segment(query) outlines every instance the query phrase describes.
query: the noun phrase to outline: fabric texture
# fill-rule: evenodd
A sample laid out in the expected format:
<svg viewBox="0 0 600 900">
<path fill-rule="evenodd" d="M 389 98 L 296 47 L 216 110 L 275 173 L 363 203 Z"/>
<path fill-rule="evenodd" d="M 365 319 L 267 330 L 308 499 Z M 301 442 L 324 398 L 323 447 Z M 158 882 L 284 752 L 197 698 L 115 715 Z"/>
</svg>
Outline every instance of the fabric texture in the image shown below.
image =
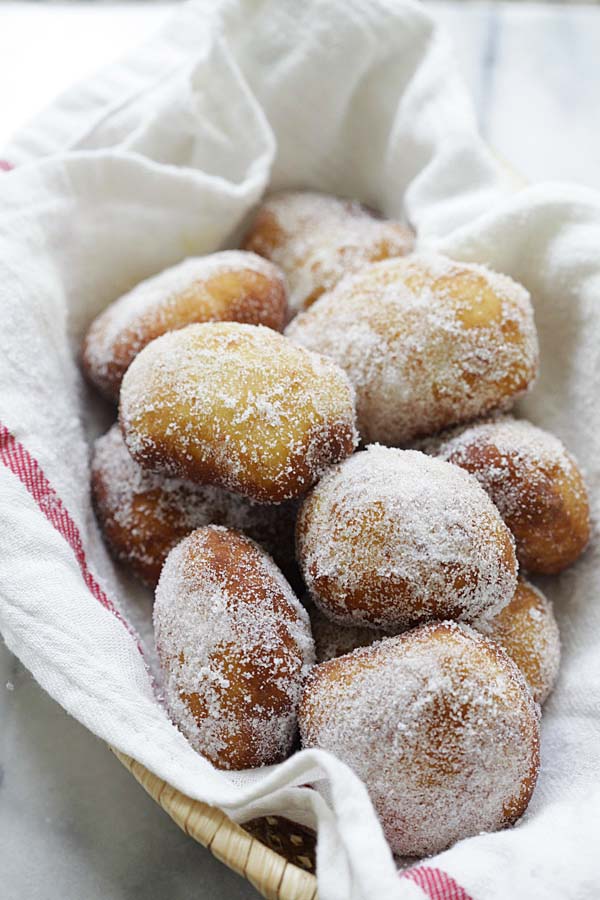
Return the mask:
<svg viewBox="0 0 600 900">
<path fill-rule="evenodd" d="M 76 362 L 85 327 L 104 306 L 142 279 L 185 257 L 235 245 L 240 229 L 268 186 L 310 188 L 350 196 L 414 224 L 422 246 L 436 247 L 456 258 L 485 263 L 522 281 L 533 295 L 542 351 L 540 379 L 520 409 L 537 424 L 555 431 L 584 464 L 597 519 L 600 483 L 600 194 L 564 185 L 542 185 L 515 191 L 477 134 L 473 113 L 444 37 L 421 6 L 402 0 L 309 0 L 299 5 L 291 0 L 197 0 L 179 8 L 165 29 L 131 57 L 68 92 L 1 151 L 0 196 L 0 624 L 5 640 L 48 693 L 91 731 L 191 796 L 219 806 L 239 822 L 264 813 L 279 813 L 319 828 L 318 877 L 321 900 L 401 900 L 426 896 L 437 899 L 595 898 L 600 874 L 596 846 L 600 825 L 600 786 L 597 782 L 600 714 L 595 694 L 600 680 L 600 577 L 596 544 L 572 570 L 541 585 L 555 603 L 565 651 L 558 687 L 545 709 L 542 730 L 542 771 L 530 808 L 515 829 L 469 838 L 400 878 L 362 783 L 341 762 L 318 750 L 305 751 L 276 767 L 245 773 L 220 773 L 191 749 L 157 702 L 144 657 L 150 658 L 149 596 L 112 567 L 94 521 L 89 494 L 90 440 L 109 426 L 115 413 L 84 385 Z"/>
</svg>

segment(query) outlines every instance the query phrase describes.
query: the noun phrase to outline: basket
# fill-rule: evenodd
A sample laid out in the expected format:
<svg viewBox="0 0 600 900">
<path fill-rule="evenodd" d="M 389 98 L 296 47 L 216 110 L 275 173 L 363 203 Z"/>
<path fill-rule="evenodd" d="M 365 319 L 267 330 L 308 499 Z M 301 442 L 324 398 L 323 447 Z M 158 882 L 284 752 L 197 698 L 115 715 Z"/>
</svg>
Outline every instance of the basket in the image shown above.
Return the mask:
<svg viewBox="0 0 600 900">
<path fill-rule="evenodd" d="M 111 748 L 118 759 L 131 773 L 139 783 L 185 833 L 211 851 L 216 858 L 247 880 L 268 900 L 317 900 L 317 883 L 314 875 L 316 836 L 313 831 L 281 817 L 269 817 L 252 820 L 242 827 L 230 820 L 221 810 L 190 798 L 176 790 L 135 760 Z"/>
</svg>

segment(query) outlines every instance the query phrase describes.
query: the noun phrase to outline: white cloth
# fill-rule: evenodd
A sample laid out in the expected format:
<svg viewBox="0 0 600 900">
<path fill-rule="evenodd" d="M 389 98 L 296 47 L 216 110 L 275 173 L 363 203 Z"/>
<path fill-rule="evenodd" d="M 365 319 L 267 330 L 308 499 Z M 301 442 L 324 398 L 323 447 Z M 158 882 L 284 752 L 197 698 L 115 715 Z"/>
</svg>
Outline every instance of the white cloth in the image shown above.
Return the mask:
<svg viewBox="0 0 600 900">
<path fill-rule="evenodd" d="M 72 528 L 78 529 L 90 571 L 125 616 L 143 625 L 149 602 L 116 574 L 104 550 L 91 511 L 88 484 L 89 437 L 108 426 L 109 414 L 84 386 L 75 361 L 82 332 L 101 308 L 141 279 L 185 257 L 229 244 L 267 186 L 307 187 L 355 197 L 394 217 L 406 212 L 421 238 L 458 258 L 485 262 L 523 282 L 533 294 L 542 350 L 542 377 L 522 408 L 537 423 L 557 432 L 583 461 L 598 515 L 600 472 L 600 195 L 564 186 L 539 186 L 511 195 L 495 163 L 477 136 L 472 112 L 442 36 L 420 6 L 398 0 L 263 0 L 198 0 L 179 9 L 163 32 L 129 59 L 68 92 L 0 154 L 17 168 L 0 176 L 0 422 L 5 427 L 0 482 L 0 626 L 8 644 L 50 694 L 89 729 L 189 795 L 219 805 L 240 822 L 261 812 L 281 813 L 319 827 L 318 875 L 321 900 L 384 900 L 424 896 L 414 882 L 399 877 L 362 785 L 344 765 L 320 751 L 302 752 L 278 767 L 247 773 L 218 773 L 189 747 L 157 702 L 135 639 L 87 588 Z M 543 718 L 543 768 L 531 806 L 516 829 L 467 839 L 428 863 L 449 872 L 475 899 L 597 897 L 600 788 L 597 782 L 600 713 L 595 693 L 600 682 L 600 623 L 598 549 L 594 545 L 577 567 L 543 585 L 556 604 L 565 648 L 561 677 Z M 16 459 L 9 431 L 38 463 L 64 506 L 48 491 L 33 463 Z M 329 781 L 324 795 L 297 786 L 319 777 Z M 72 537 L 70 546 L 54 525 Z"/>
</svg>

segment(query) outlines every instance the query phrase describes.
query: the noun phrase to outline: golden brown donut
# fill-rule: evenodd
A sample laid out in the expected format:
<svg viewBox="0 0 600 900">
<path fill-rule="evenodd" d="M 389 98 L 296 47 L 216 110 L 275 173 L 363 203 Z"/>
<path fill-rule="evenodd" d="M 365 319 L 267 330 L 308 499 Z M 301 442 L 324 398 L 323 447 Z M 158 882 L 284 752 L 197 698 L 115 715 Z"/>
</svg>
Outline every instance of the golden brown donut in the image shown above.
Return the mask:
<svg viewBox="0 0 600 900">
<path fill-rule="evenodd" d="M 398 222 L 384 220 L 371 210 L 360 204 L 325 194 L 307 191 L 290 191 L 271 194 L 262 204 L 243 242 L 244 247 L 276 263 L 285 273 L 289 290 L 289 310 L 292 315 L 310 306 L 320 295 L 334 287 L 343 276 L 357 271 L 366 263 L 406 254 L 412 250 L 414 238 L 411 230 Z"/>
<path fill-rule="evenodd" d="M 516 587 L 517 567 L 512 537 L 495 507 L 473 477 L 456 467 L 415 451 L 372 445 L 341 463 L 325 475 L 301 505 L 296 526 L 297 558 L 312 599 L 330 619 L 341 624 L 400 630 L 427 620 L 451 618 L 471 621 L 483 614 L 494 615 L 512 599 Z"/>
<path fill-rule="evenodd" d="M 326 749 L 347 764 L 364 781 L 393 853 L 407 857 L 437 853 L 462 838 L 510 826 L 524 814 L 534 789 L 539 765 L 539 737 L 538 710 L 518 668 L 498 645 L 466 627 L 447 622 L 429 624 L 314 667 L 306 682 L 298 714 L 303 746 Z"/>
<path fill-rule="evenodd" d="M 536 702 L 543 704 L 553 688 L 558 672 L 560 660 L 560 639 L 558 627 L 551 603 L 539 590 L 520 577 L 517 589 L 511 602 L 499 613 L 491 619 L 482 618 L 473 623 L 473 627 L 491 639 L 497 641 L 521 670 Z"/>
<path fill-rule="evenodd" d="M 523 579 L 519 578 L 513 600 L 491 619 L 483 617 L 474 621 L 472 627 L 489 638 L 498 642 L 522 672 L 536 702 L 542 705 L 551 692 L 557 677 L 560 659 L 560 638 L 557 624 L 551 604 L 541 592 Z M 391 634 L 363 626 L 341 625 L 325 616 L 314 604 L 310 602 L 307 606 L 315 647 L 315 656 L 318 663 L 339 657 L 361 647 L 369 646 Z"/>
<path fill-rule="evenodd" d="M 494 409 L 506 409 L 528 388 L 537 373 L 538 343 L 528 291 L 509 278 L 478 265 L 454 262 L 439 255 L 416 254 L 365 266 L 358 274 L 344 281 L 291 322 L 285 333 L 294 341 L 332 358 L 346 371 L 356 390 L 358 425 L 363 441 L 399 445 L 456 423 L 467 421 Z"/>
<path fill-rule="evenodd" d="M 164 565 L 157 588 L 154 612 L 156 646 L 164 678 L 164 699 L 171 718 L 194 747 L 220 769 L 241 769 L 276 763 L 289 754 L 297 727 L 296 713 L 303 682 L 315 657 L 307 614 L 273 561 L 250 538 L 219 526 L 209 526 L 195 531 L 172 550 Z"/>
<path fill-rule="evenodd" d="M 114 557 L 131 568 L 136 576 L 152 587 L 156 585 L 164 562 L 170 550 L 195 528 L 210 524 L 221 524 L 245 532 L 269 552 L 290 579 L 298 580 L 294 554 L 294 530 L 297 504 L 293 501 L 277 505 L 259 504 L 211 485 L 196 485 L 183 480 L 168 478 L 142 469 L 131 457 L 124 442 L 117 424 L 96 441 L 91 469 L 91 483 L 95 510 L 105 538 Z"/>
<path fill-rule="evenodd" d="M 143 349 L 130 366 L 123 381 L 120 402 L 121 427 L 130 453 L 143 467 L 202 483 L 213 483 L 262 502 L 278 502 L 302 495 L 315 483 L 326 468 L 351 453 L 357 443 L 353 390 L 342 370 L 329 360 L 301 348 L 268 328 L 232 323 L 197 324 L 162 336 Z"/>
<path fill-rule="evenodd" d="M 515 538 L 518 559 L 522 568 L 533 573 L 554 574 L 572 564 L 585 550 L 590 538 L 590 517 L 589 502 L 584 480 L 575 460 L 558 438 L 526 421 L 506 416 L 439 436 L 429 445 L 437 455 L 473 474 L 494 502 Z"/>
<path fill-rule="evenodd" d="M 238 251 L 225 251 L 206 256 L 190 258 L 144 281 L 107 307 L 92 323 L 83 342 L 82 365 L 87 376 L 109 399 L 117 400 L 123 376 L 134 358 L 150 341 L 163 334 L 195 322 L 228 320 L 267 326 L 281 332 L 287 317 L 286 290 L 282 275 L 276 267 L 255 254 Z"/>
<path fill-rule="evenodd" d="M 550 601 L 535 587 L 520 577 L 511 603 L 490 619 L 483 617 L 474 621 L 472 627 L 491 639 L 497 641 L 520 669 L 537 703 L 543 704 L 551 692 L 558 674 L 560 659 L 560 639 L 558 627 Z M 361 626 L 340 625 L 326 616 L 311 602 L 307 607 L 310 618 L 317 662 L 323 662 L 351 652 L 360 647 L 366 647 L 390 635 L 382 631 Z"/>
</svg>

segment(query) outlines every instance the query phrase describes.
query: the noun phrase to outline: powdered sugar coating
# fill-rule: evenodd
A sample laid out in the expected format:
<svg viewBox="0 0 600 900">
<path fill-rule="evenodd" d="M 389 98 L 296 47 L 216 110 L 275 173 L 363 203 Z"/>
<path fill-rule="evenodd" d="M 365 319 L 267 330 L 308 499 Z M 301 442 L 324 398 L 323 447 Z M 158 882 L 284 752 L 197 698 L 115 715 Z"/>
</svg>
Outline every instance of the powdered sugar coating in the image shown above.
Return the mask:
<svg viewBox="0 0 600 900">
<path fill-rule="evenodd" d="M 372 445 L 331 470 L 302 503 L 297 522 L 297 557 L 312 599 L 334 622 L 397 630 L 426 620 L 449 618 L 471 621 L 484 613 L 492 616 L 510 602 L 516 586 L 516 562 L 512 537 L 491 501 L 473 477 L 454 466 L 418 452 Z"/>
<path fill-rule="evenodd" d="M 315 483 L 328 466 L 349 455 L 357 444 L 353 390 L 344 372 L 330 360 L 301 348 L 270 329 L 234 323 L 198 324 L 164 335 L 151 343 L 135 358 L 123 381 L 120 406 L 120 422 L 129 451 L 143 467 L 202 483 L 213 483 L 263 502 L 278 502 L 302 495 Z"/>
<path fill-rule="evenodd" d="M 498 508 L 504 520 L 515 536 L 518 560 L 527 571 L 551 574 L 560 571 L 575 561 L 587 547 L 590 535 L 589 502 L 584 481 L 576 461 L 557 437 L 527 421 L 503 416 L 451 431 L 423 444 L 423 449 L 465 469 L 475 476 Z"/>
<path fill-rule="evenodd" d="M 302 746 L 326 749 L 350 766 L 366 785 L 393 852 L 405 856 L 419 856 L 438 852 L 464 837 L 509 826 L 524 813 L 534 788 L 539 764 L 538 710 L 517 667 L 495 643 L 456 623 L 434 623 L 383 641 L 315 667 L 307 681 L 299 712 Z"/>
<path fill-rule="evenodd" d="M 274 193 L 264 201 L 243 244 L 246 248 L 262 255 L 276 263 L 285 273 L 289 290 L 289 308 L 291 316 L 309 306 L 324 292 L 332 289 L 345 275 L 358 271 L 364 264 L 389 257 L 404 255 L 412 250 L 414 237 L 410 229 L 399 223 L 382 219 L 361 204 L 320 193 L 304 191 Z"/>
<path fill-rule="evenodd" d="M 215 253 L 207 256 L 189 258 L 144 281 L 107 307 L 93 322 L 85 338 L 81 359 L 88 376 L 109 399 L 117 399 L 123 375 L 133 359 L 150 341 L 163 334 L 194 322 L 229 320 L 265 325 L 281 331 L 287 318 L 286 290 L 282 274 L 275 266 L 254 253 L 235 250 Z"/>
<path fill-rule="evenodd" d="M 289 325 L 285 334 L 302 345 L 331 357 L 346 371 L 356 390 L 358 424 L 363 441 L 399 445 L 498 408 L 506 410 L 531 383 L 537 371 L 538 343 L 528 291 L 510 279 L 478 265 L 458 263 L 434 254 L 416 254 L 366 266 L 355 276 L 347 278 Z"/>
<path fill-rule="evenodd" d="M 543 704 L 551 692 L 558 675 L 560 660 L 560 635 L 551 603 L 537 588 L 519 577 L 516 591 L 511 601 L 498 613 L 491 618 L 481 617 L 470 624 L 472 628 L 498 643 L 520 669 L 537 704 Z M 311 602 L 308 607 L 315 648 L 316 659 L 318 663 L 339 657 L 361 647 L 367 647 L 391 634 L 362 626 L 342 625 L 329 619 Z"/>
<path fill-rule="evenodd" d="M 194 529 L 210 524 L 221 524 L 247 533 L 271 554 L 288 577 L 297 578 L 294 550 L 295 501 L 274 505 L 258 504 L 212 485 L 197 485 L 187 481 L 166 477 L 143 469 L 133 460 L 124 443 L 119 427 L 116 423 L 108 432 L 96 441 L 91 469 L 93 494 L 96 512 L 106 539 L 114 556 L 120 561 L 129 565 L 137 576 L 147 584 L 155 587 L 163 564 L 170 550 Z"/>
<path fill-rule="evenodd" d="M 209 526 L 194 532 L 170 552 L 158 583 L 154 611 L 156 646 L 163 671 L 165 703 L 173 720 L 194 747 L 220 768 L 239 769 L 278 762 L 289 753 L 297 729 L 297 707 L 305 677 L 314 661 L 314 650 L 307 614 L 273 561 L 250 538 L 218 526 Z"/>
<path fill-rule="evenodd" d="M 502 611 L 491 619 L 482 618 L 473 623 L 473 627 L 490 638 L 498 642 L 522 672 L 536 702 L 542 705 L 551 692 L 557 678 L 560 661 L 560 635 L 551 603 L 536 587 L 520 578 L 514 597 Z"/>
</svg>

